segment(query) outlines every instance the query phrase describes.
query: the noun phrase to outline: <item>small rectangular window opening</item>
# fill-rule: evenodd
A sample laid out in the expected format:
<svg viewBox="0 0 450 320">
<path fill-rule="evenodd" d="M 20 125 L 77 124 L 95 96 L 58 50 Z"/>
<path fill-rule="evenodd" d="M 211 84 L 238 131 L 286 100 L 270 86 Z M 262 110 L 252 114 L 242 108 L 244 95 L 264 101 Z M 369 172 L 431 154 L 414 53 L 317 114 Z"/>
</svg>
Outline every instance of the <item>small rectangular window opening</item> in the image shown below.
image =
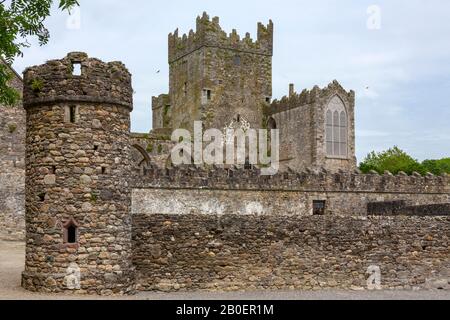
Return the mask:
<svg viewBox="0 0 450 320">
<path fill-rule="evenodd" d="M 70 121 L 71 123 L 75 123 L 76 121 L 76 107 L 74 106 L 70 106 Z"/>
<path fill-rule="evenodd" d="M 44 202 L 45 200 L 46 194 L 44 193 L 40 193 L 39 195 L 38 193 L 39 201 Z"/>
<path fill-rule="evenodd" d="M 266 103 L 270 103 L 271 99 L 270 97 L 266 97 Z"/>
<path fill-rule="evenodd" d="M 77 239 L 76 234 L 77 230 L 76 226 L 72 225 L 70 225 L 67 229 L 67 243 L 72 244 L 76 243 L 77 241 Z"/>
<path fill-rule="evenodd" d="M 106 173 L 106 167 L 102 167 L 101 170 L 103 175 L 104 174 Z"/>
<path fill-rule="evenodd" d="M 187 96 L 187 82 L 184 82 L 183 90 L 184 92 L 184 96 Z"/>
<path fill-rule="evenodd" d="M 56 172 L 56 166 L 52 166 L 51 171 L 52 174 L 55 174 Z"/>
<path fill-rule="evenodd" d="M 63 224 L 63 240 L 65 244 L 71 245 L 78 244 L 79 237 L 78 236 L 78 232 L 79 226 L 77 222 L 72 218 L 70 220 Z"/>
<path fill-rule="evenodd" d="M 234 59 L 234 63 L 236 66 L 240 66 L 241 64 L 241 57 L 239 56 L 235 56 Z"/>
<path fill-rule="evenodd" d="M 211 90 L 207 90 L 207 100 L 210 101 L 211 99 Z"/>
<path fill-rule="evenodd" d="M 81 63 L 76 62 L 72 64 L 73 74 L 75 76 L 81 76 Z"/>
<path fill-rule="evenodd" d="M 313 215 L 325 215 L 326 201 L 322 200 L 314 200 L 313 203 Z"/>
</svg>

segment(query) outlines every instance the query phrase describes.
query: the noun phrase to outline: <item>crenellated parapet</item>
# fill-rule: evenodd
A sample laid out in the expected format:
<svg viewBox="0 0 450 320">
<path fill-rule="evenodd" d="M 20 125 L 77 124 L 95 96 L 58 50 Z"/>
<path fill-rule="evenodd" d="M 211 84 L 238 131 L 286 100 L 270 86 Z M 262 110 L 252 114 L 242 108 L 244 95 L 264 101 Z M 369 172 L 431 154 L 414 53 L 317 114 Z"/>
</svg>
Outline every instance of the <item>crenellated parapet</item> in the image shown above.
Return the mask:
<svg viewBox="0 0 450 320">
<path fill-rule="evenodd" d="M 309 105 L 323 101 L 335 94 L 337 94 L 342 98 L 348 101 L 354 101 L 355 97 L 355 92 L 352 90 L 348 91 L 343 88 L 337 80 L 333 80 L 326 88 L 321 88 L 316 85 L 311 90 L 305 89 L 300 93 L 295 92 L 291 92 L 289 96 L 284 96 L 279 100 L 274 100 L 270 106 L 268 110 L 268 114 L 270 115 L 289 110 L 303 106 Z"/>
<path fill-rule="evenodd" d="M 25 82 L 24 105 L 26 109 L 25 170 L 25 199 L 26 249 L 25 270 L 22 274 L 22 285 L 25 289 L 38 292 L 94 294 L 108 295 L 115 294 L 128 294 L 134 291 L 134 269 L 132 264 L 131 219 L 131 193 L 129 182 L 131 177 L 130 138 L 130 112 L 132 108 L 131 76 L 121 62 L 105 63 L 81 53 L 72 53 L 61 60 L 52 60 L 41 66 L 29 68 L 25 72 Z M 77 73 L 76 64 L 82 69 Z"/>
<path fill-rule="evenodd" d="M 168 38 L 169 42 L 169 64 L 192 52 L 204 46 L 223 48 L 272 56 L 273 52 L 273 23 L 271 20 L 268 25 L 258 24 L 257 40 L 255 41 L 251 38 L 250 33 L 246 33 L 245 37 L 241 38 L 235 29 L 229 34 L 223 31 L 219 23 L 219 17 L 213 17 L 210 21 L 210 17 L 204 12 L 202 16 L 197 17 L 196 26 L 196 31 L 190 30 L 189 33 L 180 37 L 178 33 L 178 28 L 174 33 L 169 34 Z"/>
<path fill-rule="evenodd" d="M 205 168 L 194 166 L 181 166 L 164 169 L 154 167 L 144 170 L 143 176 L 134 179 L 134 188 L 157 188 L 182 189 L 186 188 L 201 189 L 250 190 L 322 192 L 361 192 L 374 193 L 437 194 L 450 194 L 450 179 L 449 175 L 441 176 L 425 175 L 427 176 L 413 175 L 409 176 L 404 174 L 394 175 L 386 173 L 382 175 L 376 174 L 362 174 L 358 172 L 344 172 L 334 173 L 324 170 L 307 169 L 301 172 L 296 172 L 292 170 L 287 170 L 272 176 L 263 176 L 258 168 L 250 170 L 234 167 L 228 169 L 219 167 Z"/>
<path fill-rule="evenodd" d="M 109 103 L 126 107 L 131 110 L 133 101 L 132 98 L 133 92 L 131 84 L 131 75 L 122 62 L 111 62 L 107 63 L 95 58 L 89 58 L 86 53 L 78 52 L 73 52 L 68 54 L 65 58 L 58 60 L 51 60 L 42 65 L 27 68 L 24 72 L 24 108 L 45 103 L 88 102 Z"/>
</svg>

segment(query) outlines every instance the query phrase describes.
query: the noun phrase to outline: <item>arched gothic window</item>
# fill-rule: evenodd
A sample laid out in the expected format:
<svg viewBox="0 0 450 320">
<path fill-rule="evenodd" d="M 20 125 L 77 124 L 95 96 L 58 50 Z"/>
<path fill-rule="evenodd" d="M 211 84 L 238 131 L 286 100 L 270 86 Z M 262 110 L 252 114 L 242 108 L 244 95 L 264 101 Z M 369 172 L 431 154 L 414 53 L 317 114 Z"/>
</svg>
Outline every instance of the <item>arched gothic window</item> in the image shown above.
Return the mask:
<svg viewBox="0 0 450 320">
<path fill-rule="evenodd" d="M 326 152 L 327 156 L 336 157 L 348 157 L 348 126 L 347 115 L 344 104 L 339 97 L 335 96 L 330 102 L 327 107 L 326 112 Z"/>
</svg>

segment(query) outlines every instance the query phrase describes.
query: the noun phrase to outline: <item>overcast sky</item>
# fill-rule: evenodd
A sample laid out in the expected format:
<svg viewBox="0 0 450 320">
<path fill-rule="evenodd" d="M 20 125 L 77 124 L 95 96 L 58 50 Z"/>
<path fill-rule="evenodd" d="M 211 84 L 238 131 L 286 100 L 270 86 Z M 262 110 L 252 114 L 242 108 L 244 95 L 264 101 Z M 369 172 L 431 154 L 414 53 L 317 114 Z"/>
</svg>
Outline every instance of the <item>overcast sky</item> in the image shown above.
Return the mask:
<svg viewBox="0 0 450 320">
<path fill-rule="evenodd" d="M 17 59 L 14 66 L 21 73 L 25 67 L 43 63 L 47 60 L 64 57 L 69 51 L 85 51 L 91 56 L 107 61 L 119 60 L 124 62 L 133 74 L 134 106 L 132 117 L 132 131 L 147 132 L 151 129 L 151 97 L 168 91 L 167 35 L 178 27 L 182 34 L 195 27 L 195 17 L 205 11 L 211 16 L 219 16 L 222 28 L 229 33 L 234 27 L 242 37 L 249 31 L 255 40 L 257 21 L 267 23 L 271 18 L 275 26 L 273 69 L 273 98 L 280 98 L 288 92 L 288 84 L 292 82 L 298 91 L 318 85 L 323 88 L 335 78 L 348 90 L 356 90 L 356 147 L 359 161 L 371 150 L 380 151 L 396 145 L 420 159 L 450 157 L 450 1 L 446 0 L 389 0 L 385 1 L 341 0 L 290 1 L 182 0 L 155 1 L 151 0 L 81 0 L 79 29 L 76 20 L 54 10 L 47 22 L 51 35 L 50 43 L 44 47 L 35 46 L 25 50 L 25 58 Z M 367 10 L 372 4 L 377 7 Z M 378 16 L 377 8 L 382 11 Z"/>
</svg>

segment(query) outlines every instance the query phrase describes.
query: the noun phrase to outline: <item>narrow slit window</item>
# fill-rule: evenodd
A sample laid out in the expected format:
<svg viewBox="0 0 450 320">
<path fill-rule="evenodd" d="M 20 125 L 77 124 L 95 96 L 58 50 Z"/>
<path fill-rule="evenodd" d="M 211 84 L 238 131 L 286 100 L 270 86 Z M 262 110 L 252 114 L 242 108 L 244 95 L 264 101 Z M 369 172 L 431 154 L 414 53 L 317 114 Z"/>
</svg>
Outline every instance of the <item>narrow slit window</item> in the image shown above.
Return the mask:
<svg viewBox="0 0 450 320">
<path fill-rule="evenodd" d="M 240 66 L 241 64 L 241 57 L 237 55 L 237 56 L 234 57 L 234 63 L 236 66 Z"/>
<path fill-rule="evenodd" d="M 74 225 L 70 225 L 67 230 L 68 236 L 67 242 L 72 244 L 75 243 L 76 243 L 76 228 Z"/>
<path fill-rule="evenodd" d="M 81 63 L 74 63 L 72 64 L 73 74 L 75 76 L 81 76 Z"/>
<path fill-rule="evenodd" d="M 106 173 L 106 167 L 102 167 L 101 171 L 103 175 L 104 174 Z"/>
<path fill-rule="evenodd" d="M 75 123 L 76 121 L 76 107 L 74 106 L 70 106 L 69 115 L 70 119 L 70 123 Z"/>
<path fill-rule="evenodd" d="M 77 222 L 72 218 L 71 219 L 67 221 L 64 225 L 64 243 L 67 244 L 77 244 L 78 242 L 78 232 L 79 226 Z"/>
<path fill-rule="evenodd" d="M 211 90 L 207 90 L 206 94 L 207 92 L 206 96 L 207 94 L 207 100 L 210 101 L 211 99 Z"/>
</svg>

